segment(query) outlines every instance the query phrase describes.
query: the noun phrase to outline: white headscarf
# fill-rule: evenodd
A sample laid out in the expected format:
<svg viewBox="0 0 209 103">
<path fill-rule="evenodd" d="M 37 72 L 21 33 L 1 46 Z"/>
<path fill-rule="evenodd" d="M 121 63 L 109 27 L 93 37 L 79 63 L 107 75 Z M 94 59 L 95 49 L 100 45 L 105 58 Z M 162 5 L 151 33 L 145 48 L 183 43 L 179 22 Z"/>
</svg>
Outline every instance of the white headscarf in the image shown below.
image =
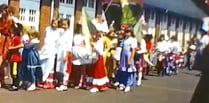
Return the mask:
<svg viewBox="0 0 209 103">
<path fill-rule="evenodd" d="M 209 17 L 204 17 L 203 20 L 202 29 L 207 32 L 208 30 L 209 32 Z"/>
</svg>

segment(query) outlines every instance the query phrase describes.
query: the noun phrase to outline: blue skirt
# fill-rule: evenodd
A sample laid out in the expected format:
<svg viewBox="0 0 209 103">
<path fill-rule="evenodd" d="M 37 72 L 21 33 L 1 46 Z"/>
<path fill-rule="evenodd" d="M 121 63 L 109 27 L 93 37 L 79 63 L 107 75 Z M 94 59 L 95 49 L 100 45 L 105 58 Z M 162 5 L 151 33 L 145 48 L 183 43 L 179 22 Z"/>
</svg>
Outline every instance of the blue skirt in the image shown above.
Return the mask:
<svg viewBox="0 0 209 103">
<path fill-rule="evenodd" d="M 116 81 L 120 83 L 120 84 L 124 84 L 123 85 L 132 87 L 136 85 L 136 73 L 134 72 L 130 72 L 122 71 L 118 70 L 116 76 Z"/>
</svg>

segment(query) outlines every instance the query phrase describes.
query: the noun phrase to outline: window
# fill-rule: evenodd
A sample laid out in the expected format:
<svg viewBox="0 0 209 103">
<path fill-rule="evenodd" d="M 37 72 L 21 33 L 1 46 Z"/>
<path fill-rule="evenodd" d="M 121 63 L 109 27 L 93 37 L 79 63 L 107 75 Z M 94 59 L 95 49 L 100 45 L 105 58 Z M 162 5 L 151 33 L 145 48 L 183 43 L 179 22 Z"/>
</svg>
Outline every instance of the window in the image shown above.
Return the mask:
<svg viewBox="0 0 209 103">
<path fill-rule="evenodd" d="M 83 0 L 83 6 L 87 7 L 87 0 Z"/>
<path fill-rule="evenodd" d="M 73 4 L 73 0 L 60 0 L 60 3 L 69 4 Z"/>
<path fill-rule="evenodd" d="M 25 15 L 26 9 L 22 8 L 20 8 L 19 11 L 19 17 L 20 15 L 19 20 L 21 21 L 25 21 Z"/>
<path fill-rule="evenodd" d="M 67 13 L 66 18 L 70 18 L 72 16 L 68 14 Z"/>
<path fill-rule="evenodd" d="M 65 0 L 60 0 L 60 3 L 65 3 Z"/>
<path fill-rule="evenodd" d="M 60 13 L 59 16 L 59 18 L 63 18 L 64 14 Z"/>
<path fill-rule="evenodd" d="M 66 4 L 73 4 L 73 0 L 66 0 Z"/>
<path fill-rule="evenodd" d="M 88 7 L 90 8 L 94 8 L 94 2 L 96 1 L 92 0 L 88 0 Z"/>
<path fill-rule="evenodd" d="M 175 18 L 171 18 L 171 24 L 175 24 L 176 20 Z"/>
<path fill-rule="evenodd" d="M 31 10 L 30 8 L 29 13 L 29 22 L 35 22 L 36 10 Z"/>
<path fill-rule="evenodd" d="M 31 29 L 35 29 L 35 26 L 30 26 Z"/>
<path fill-rule="evenodd" d="M 83 0 L 83 6 L 91 8 L 94 8 L 95 4 L 96 1 L 94 0 Z"/>
<path fill-rule="evenodd" d="M 181 18 L 179 21 L 179 25 L 183 25 L 183 20 Z"/>
<path fill-rule="evenodd" d="M 163 14 L 163 22 L 166 22 L 167 20 L 167 15 L 165 14 Z"/>
<path fill-rule="evenodd" d="M 151 11 L 150 14 L 151 19 L 154 20 L 155 16 L 155 12 L 153 11 Z"/>
<path fill-rule="evenodd" d="M 191 21 L 187 21 L 186 24 L 186 28 L 189 28 L 191 23 L 189 22 Z"/>
</svg>

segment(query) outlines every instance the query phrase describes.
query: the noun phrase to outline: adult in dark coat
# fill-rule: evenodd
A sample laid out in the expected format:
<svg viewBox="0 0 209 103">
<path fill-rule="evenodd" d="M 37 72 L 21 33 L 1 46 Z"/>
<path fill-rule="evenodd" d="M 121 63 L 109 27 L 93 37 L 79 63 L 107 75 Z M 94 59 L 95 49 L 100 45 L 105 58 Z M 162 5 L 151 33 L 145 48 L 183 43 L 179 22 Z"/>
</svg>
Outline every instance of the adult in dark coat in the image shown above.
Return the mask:
<svg viewBox="0 0 209 103">
<path fill-rule="evenodd" d="M 205 25 L 206 24 L 203 29 L 208 33 L 206 35 L 205 33 L 206 39 L 204 39 L 205 43 L 207 44 L 203 49 L 199 56 L 200 56 L 199 58 L 201 62 L 197 62 L 195 63 L 200 63 L 202 64 L 197 64 L 195 65 L 199 65 L 201 69 L 201 75 L 199 83 L 198 83 L 193 95 L 190 103 L 209 103 L 209 81 L 208 83 L 209 79 L 209 63 L 208 65 L 209 57 L 209 37 L 207 37 L 209 34 L 209 16 L 206 21 L 206 19 L 203 21 Z"/>
</svg>

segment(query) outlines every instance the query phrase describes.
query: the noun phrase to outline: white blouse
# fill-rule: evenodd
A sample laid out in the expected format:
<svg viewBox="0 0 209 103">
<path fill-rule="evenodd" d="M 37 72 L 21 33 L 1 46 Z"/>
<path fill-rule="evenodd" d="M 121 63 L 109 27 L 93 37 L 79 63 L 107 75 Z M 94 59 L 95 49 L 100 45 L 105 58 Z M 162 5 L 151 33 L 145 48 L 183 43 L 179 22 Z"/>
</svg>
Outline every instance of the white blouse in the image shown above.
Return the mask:
<svg viewBox="0 0 209 103">
<path fill-rule="evenodd" d="M 72 50 L 72 44 L 73 40 L 72 42 L 73 38 L 73 34 L 72 30 L 68 29 L 69 30 L 63 31 L 62 32 L 59 37 L 57 44 L 57 45 L 60 49 L 65 50 L 69 52 L 73 51 Z"/>
<path fill-rule="evenodd" d="M 164 41 L 157 42 L 157 44 L 156 49 L 160 52 L 167 52 L 165 51 L 169 50 L 169 43 L 167 41 L 163 40 Z"/>
<path fill-rule="evenodd" d="M 76 65 L 81 65 L 86 64 L 88 63 L 87 59 L 91 52 L 89 38 L 85 36 L 84 36 L 81 34 L 76 34 L 75 36 L 74 34 L 73 41 L 72 53 L 73 55 L 73 64 Z"/>
<path fill-rule="evenodd" d="M 100 38 L 99 40 L 93 43 L 94 47 L 94 50 L 100 55 L 104 55 L 104 43 L 103 38 Z"/>
<path fill-rule="evenodd" d="M 143 39 L 141 39 L 140 46 L 140 50 L 137 51 L 138 54 L 141 54 L 146 52 L 147 51 L 146 48 L 146 41 Z"/>
<path fill-rule="evenodd" d="M 51 26 L 50 26 L 45 29 L 45 33 L 44 44 L 40 52 L 40 59 L 43 59 L 51 57 L 55 55 L 56 53 L 57 55 L 57 42 L 60 35 L 61 31 L 60 29 L 53 30 Z"/>
<path fill-rule="evenodd" d="M 109 32 L 109 29 L 106 21 L 104 21 L 101 23 L 100 23 L 95 19 L 93 20 L 92 21 L 92 22 L 95 26 L 98 31 Z"/>
<path fill-rule="evenodd" d="M 131 47 L 132 48 L 137 48 L 137 42 L 136 38 L 130 37 L 124 41 L 124 44 L 128 44 L 129 45 L 130 43 Z"/>
</svg>

